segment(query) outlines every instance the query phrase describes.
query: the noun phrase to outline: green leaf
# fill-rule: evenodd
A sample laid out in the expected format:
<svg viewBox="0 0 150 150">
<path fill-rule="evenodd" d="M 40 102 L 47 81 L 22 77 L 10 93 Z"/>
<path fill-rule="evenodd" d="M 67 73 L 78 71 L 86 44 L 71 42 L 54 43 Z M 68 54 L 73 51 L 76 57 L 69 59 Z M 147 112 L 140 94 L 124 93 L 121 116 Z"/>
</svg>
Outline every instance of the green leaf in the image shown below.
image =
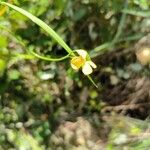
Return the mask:
<svg viewBox="0 0 150 150">
<path fill-rule="evenodd" d="M 70 54 L 73 55 L 71 48 L 67 45 L 57 33 L 49 26 L 41 20 L 30 13 L 24 10 L 23 9 L 11 4 L 4 2 L 0 2 L 0 4 L 5 5 L 6 5 L 11 8 L 22 14 L 31 20 L 38 25 L 45 31 L 54 39 Z"/>
</svg>

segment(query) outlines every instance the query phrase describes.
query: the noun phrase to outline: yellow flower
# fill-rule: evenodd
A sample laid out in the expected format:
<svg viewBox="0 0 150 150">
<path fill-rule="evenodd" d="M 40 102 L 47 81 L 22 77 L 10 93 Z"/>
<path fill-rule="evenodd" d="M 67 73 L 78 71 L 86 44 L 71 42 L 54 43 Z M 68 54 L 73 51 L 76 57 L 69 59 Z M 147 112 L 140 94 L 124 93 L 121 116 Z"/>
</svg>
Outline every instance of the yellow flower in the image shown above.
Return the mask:
<svg viewBox="0 0 150 150">
<path fill-rule="evenodd" d="M 71 59 L 71 67 L 75 70 L 80 70 L 78 69 L 82 68 L 82 72 L 86 75 L 88 75 L 92 73 L 93 72 L 93 68 L 96 68 L 97 67 L 95 63 L 91 61 L 89 55 L 88 57 L 88 53 L 84 50 L 80 49 L 81 50 L 76 50 L 76 52 L 77 52 L 79 56 L 76 56 Z"/>
</svg>

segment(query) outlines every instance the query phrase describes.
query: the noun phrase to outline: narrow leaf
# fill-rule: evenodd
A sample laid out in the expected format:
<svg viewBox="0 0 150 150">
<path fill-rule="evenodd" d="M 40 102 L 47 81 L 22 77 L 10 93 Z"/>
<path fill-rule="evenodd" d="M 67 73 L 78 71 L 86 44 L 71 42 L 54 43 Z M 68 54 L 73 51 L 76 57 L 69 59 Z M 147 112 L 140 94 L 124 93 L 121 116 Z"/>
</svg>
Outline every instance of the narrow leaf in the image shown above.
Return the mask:
<svg viewBox="0 0 150 150">
<path fill-rule="evenodd" d="M 41 20 L 30 13 L 24 10 L 23 9 L 11 4 L 4 2 L 0 2 L 0 4 L 5 5 L 11 8 L 25 16 L 31 20 L 38 25 L 44 30 L 54 39 L 70 54 L 73 54 L 71 49 L 62 39 L 53 29 Z"/>
</svg>

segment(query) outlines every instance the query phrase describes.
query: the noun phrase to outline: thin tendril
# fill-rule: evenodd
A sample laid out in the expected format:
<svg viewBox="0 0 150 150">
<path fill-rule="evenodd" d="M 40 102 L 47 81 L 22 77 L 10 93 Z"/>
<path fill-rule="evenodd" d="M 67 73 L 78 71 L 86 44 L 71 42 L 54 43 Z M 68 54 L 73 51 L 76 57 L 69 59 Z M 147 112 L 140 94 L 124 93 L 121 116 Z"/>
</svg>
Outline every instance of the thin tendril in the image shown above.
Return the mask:
<svg viewBox="0 0 150 150">
<path fill-rule="evenodd" d="M 59 58 L 51 58 L 43 56 L 40 55 L 34 52 L 33 50 L 29 49 L 29 52 L 34 56 L 40 59 L 48 61 L 56 61 L 54 62 L 59 61 L 61 61 L 66 59 L 69 58 L 70 54 L 67 54 L 66 56 Z"/>
</svg>

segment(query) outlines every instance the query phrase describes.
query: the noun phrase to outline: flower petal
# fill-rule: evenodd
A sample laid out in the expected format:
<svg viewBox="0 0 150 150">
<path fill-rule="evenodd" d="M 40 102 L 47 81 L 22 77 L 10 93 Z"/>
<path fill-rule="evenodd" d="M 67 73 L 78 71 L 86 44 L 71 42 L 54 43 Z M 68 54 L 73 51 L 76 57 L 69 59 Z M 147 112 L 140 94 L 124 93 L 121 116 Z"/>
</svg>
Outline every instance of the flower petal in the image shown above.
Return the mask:
<svg viewBox="0 0 150 150">
<path fill-rule="evenodd" d="M 97 68 L 96 64 L 94 62 L 90 61 L 85 61 L 93 68 Z"/>
<path fill-rule="evenodd" d="M 86 59 L 87 53 L 87 51 L 80 49 L 75 51 L 79 54 L 79 55 L 83 57 L 83 59 Z"/>
<path fill-rule="evenodd" d="M 73 70 L 75 67 L 75 70 L 79 69 L 85 62 L 85 60 L 81 57 L 83 56 L 76 56 L 72 58 L 70 62 L 72 66 Z"/>
<path fill-rule="evenodd" d="M 71 63 L 71 67 L 75 70 L 78 70 L 78 68 L 74 65 Z"/>
<path fill-rule="evenodd" d="M 86 75 L 88 75 L 92 73 L 93 72 L 92 68 L 89 63 L 86 62 L 83 66 L 82 68 L 82 72 Z"/>
</svg>

